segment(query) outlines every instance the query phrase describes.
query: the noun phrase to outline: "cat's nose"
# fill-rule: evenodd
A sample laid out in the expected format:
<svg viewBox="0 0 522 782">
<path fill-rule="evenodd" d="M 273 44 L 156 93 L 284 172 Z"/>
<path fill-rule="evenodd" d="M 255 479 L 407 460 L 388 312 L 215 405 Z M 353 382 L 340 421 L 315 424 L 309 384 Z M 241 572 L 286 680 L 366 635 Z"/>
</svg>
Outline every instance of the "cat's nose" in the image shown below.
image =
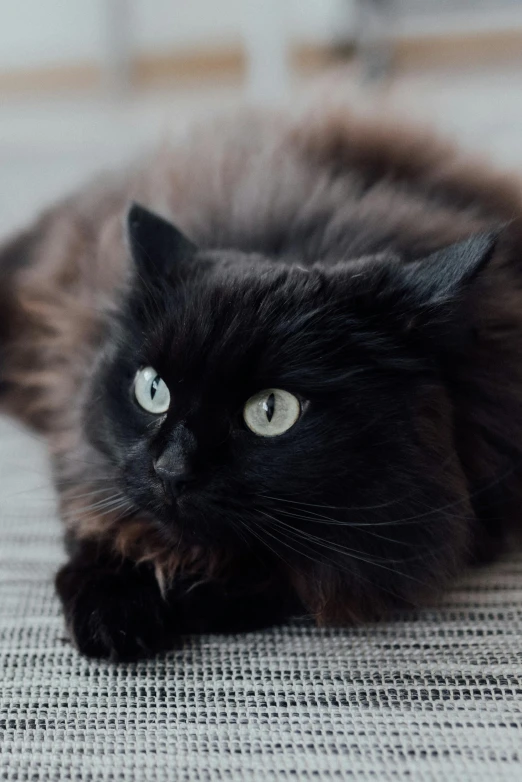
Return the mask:
<svg viewBox="0 0 522 782">
<path fill-rule="evenodd" d="M 156 474 L 162 483 L 167 494 L 175 498 L 183 493 L 194 479 L 194 475 L 188 464 L 184 461 L 174 463 L 164 460 L 160 457 L 154 464 Z"/>
</svg>

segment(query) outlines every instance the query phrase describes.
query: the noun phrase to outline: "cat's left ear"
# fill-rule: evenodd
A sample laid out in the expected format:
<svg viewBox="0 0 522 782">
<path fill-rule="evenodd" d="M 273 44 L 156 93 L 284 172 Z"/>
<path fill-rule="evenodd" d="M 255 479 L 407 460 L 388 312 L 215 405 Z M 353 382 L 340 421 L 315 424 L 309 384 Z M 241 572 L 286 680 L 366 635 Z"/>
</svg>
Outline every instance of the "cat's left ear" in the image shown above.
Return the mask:
<svg viewBox="0 0 522 782">
<path fill-rule="evenodd" d="M 133 204 L 128 212 L 127 221 L 127 227 L 128 239 L 133 259 L 138 269 L 142 275 L 153 278 L 167 274 L 177 263 L 188 260 L 196 253 L 197 249 L 195 245 L 176 228 L 173 224 L 138 204 Z"/>
<path fill-rule="evenodd" d="M 401 265 L 401 278 L 412 299 L 412 304 L 420 306 L 444 304 L 459 297 L 487 265 L 493 256 L 498 242 L 500 231 L 494 231 L 473 236 L 468 239 L 442 249 L 420 260 Z"/>
</svg>

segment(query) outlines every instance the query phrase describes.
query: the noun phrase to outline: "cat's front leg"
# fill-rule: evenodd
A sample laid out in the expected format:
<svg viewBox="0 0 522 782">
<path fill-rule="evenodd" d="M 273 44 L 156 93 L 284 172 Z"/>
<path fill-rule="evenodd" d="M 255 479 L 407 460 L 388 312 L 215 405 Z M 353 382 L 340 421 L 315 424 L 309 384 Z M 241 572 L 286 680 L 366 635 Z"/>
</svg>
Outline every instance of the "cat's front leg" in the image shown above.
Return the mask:
<svg viewBox="0 0 522 782">
<path fill-rule="evenodd" d="M 193 575 L 176 577 L 167 589 L 161 592 L 152 566 L 105 555 L 97 545 L 79 544 L 71 560 L 57 573 L 56 587 L 64 609 L 66 623 L 71 637 L 78 650 L 87 656 L 122 661 L 146 657 L 173 648 L 181 635 L 187 633 L 245 631 L 267 626 L 283 619 L 299 608 L 288 588 L 256 563 L 239 561 L 226 578 L 210 580 Z"/>
<path fill-rule="evenodd" d="M 57 573 L 56 587 L 63 606 L 67 628 L 73 642 L 80 652 L 90 657 L 124 661 L 150 656 L 173 646 L 177 633 L 176 624 L 173 620 L 171 607 L 161 594 L 152 566 L 100 555 L 94 556 L 90 546 L 85 546 Z"/>
</svg>

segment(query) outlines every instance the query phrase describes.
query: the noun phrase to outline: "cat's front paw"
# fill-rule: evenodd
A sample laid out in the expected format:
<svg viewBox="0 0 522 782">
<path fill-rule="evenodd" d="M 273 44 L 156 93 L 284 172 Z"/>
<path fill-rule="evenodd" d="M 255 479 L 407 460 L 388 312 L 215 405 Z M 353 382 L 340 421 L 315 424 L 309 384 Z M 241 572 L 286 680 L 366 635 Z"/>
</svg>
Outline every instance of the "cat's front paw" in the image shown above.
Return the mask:
<svg viewBox="0 0 522 782">
<path fill-rule="evenodd" d="M 56 578 L 56 587 L 63 604 L 66 621 L 72 640 L 80 652 L 89 657 L 98 658 L 108 658 L 114 661 L 129 661 L 147 657 L 170 648 L 174 645 L 175 637 L 169 609 L 150 570 L 130 565 L 117 570 L 79 566 L 72 561 L 59 571 Z"/>
</svg>

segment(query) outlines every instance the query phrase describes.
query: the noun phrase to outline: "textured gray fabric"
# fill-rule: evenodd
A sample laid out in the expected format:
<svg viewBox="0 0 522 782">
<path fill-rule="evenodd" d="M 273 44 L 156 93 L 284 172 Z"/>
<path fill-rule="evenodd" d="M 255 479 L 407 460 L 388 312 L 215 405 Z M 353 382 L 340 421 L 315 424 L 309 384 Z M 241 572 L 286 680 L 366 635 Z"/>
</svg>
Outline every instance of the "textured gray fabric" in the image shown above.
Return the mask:
<svg viewBox="0 0 522 782">
<path fill-rule="evenodd" d="M 43 448 L 9 422 L 0 420 L 0 780 L 122 780 L 202 780 L 346 779 L 375 780 L 522 780 L 522 558 L 513 556 L 485 571 L 468 574 L 435 608 L 405 615 L 392 622 L 343 631 L 312 629 L 299 624 L 244 636 L 192 638 L 183 649 L 156 661 L 117 666 L 84 660 L 67 644 L 50 577 L 63 556 Z"/>
</svg>

